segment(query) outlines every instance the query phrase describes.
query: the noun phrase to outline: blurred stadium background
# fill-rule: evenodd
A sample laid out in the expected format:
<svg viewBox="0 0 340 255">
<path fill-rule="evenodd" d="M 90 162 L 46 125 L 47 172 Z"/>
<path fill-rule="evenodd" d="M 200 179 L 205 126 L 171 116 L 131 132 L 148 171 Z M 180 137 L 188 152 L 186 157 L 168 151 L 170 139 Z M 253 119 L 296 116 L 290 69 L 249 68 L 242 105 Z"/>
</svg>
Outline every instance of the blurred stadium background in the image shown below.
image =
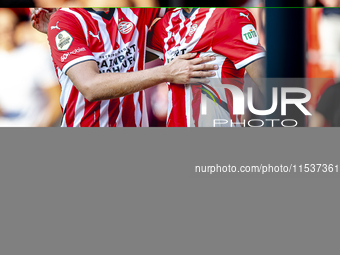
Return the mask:
<svg viewBox="0 0 340 255">
<path fill-rule="evenodd" d="M 0 87 L 0 126 L 59 126 L 61 115 L 59 100 L 60 89 L 51 60 L 46 36 L 34 30 L 30 23 L 30 7 L 76 7 L 99 6 L 122 7 L 153 7 L 192 6 L 189 1 L 171 0 L 44 0 L 0 0 L 0 7 L 10 7 L 17 6 L 21 8 L 0 8 L 0 73 L 2 80 Z M 333 126 L 332 121 L 316 111 L 320 98 L 327 89 L 337 82 L 340 74 L 340 8 L 305 8 L 304 12 L 305 26 L 304 34 L 306 49 L 304 56 L 305 60 L 305 78 L 309 78 L 306 87 L 313 95 L 307 107 L 318 119 L 307 119 L 305 126 Z M 160 85 L 147 90 L 147 97 L 150 126 L 165 126 L 167 107 L 167 88 L 165 84 Z M 248 8 L 256 17 L 261 44 L 266 48 L 266 8 Z M 262 0 L 242 0 L 238 1 L 224 1 L 225 5 L 217 4 L 221 7 L 235 6 L 252 7 L 264 7 L 269 4 Z M 340 7 L 340 0 L 305 0 L 305 6 L 312 7 Z M 294 63 L 286 68 L 294 68 Z M 25 50 L 25 54 L 19 52 Z M 283 24 L 287 21 L 281 20 Z M 14 76 L 18 79 L 10 78 Z"/>
</svg>

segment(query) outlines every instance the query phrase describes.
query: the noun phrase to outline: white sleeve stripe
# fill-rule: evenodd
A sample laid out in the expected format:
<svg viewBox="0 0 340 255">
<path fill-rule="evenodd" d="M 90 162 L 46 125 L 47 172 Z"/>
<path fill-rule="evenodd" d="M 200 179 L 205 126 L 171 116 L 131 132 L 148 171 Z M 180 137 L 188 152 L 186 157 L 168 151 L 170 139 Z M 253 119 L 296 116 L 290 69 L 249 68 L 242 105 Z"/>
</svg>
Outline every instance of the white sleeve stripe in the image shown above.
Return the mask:
<svg viewBox="0 0 340 255">
<path fill-rule="evenodd" d="M 146 47 L 146 49 L 147 51 L 152 53 L 156 55 L 161 59 L 164 60 L 164 56 L 163 52 L 158 51 L 150 48 L 148 47 Z"/>
<path fill-rule="evenodd" d="M 80 57 L 69 62 L 63 67 L 62 72 L 66 74 L 67 70 L 74 65 L 78 64 L 78 63 L 90 60 L 94 60 L 95 62 L 95 60 L 94 56 L 82 56 L 84 57 Z"/>
<path fill-rule="evenodd" d="M 240 62 L 236 64 L 235 63 L 235 68 L 238 70 L 246 66 L 252 62 L 258 59 L 262 58 L 266 56 L 265 52 L 262 52 L 258 53 L 247 58 Z"/>
</svg>

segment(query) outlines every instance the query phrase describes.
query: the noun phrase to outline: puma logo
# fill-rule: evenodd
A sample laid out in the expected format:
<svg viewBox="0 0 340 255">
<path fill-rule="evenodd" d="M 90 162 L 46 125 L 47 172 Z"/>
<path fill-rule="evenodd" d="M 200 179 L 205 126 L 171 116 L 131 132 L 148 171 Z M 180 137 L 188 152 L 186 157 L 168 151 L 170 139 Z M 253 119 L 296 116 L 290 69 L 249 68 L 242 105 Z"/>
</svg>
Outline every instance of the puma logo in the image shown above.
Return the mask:
<svg viewBox="0 0 340 255">
<path fill-rule="evenodd" d="M 59 21 L 57 21 L 56 26 L 51 26 L 51 30 L 56 29 L 60 30 L 60 28 L 58 26 Z"/>
<path fill-rule="evenodd" d="M 244 13 L 240 13 L 240 16 L 246 17 L 250 22 L 249 15 L 251 14 L 245 15 Z"/>
<path fill-rule="evenodd" d="M 97 35 L 94 35 L 92 31 L 89 31 L 89 34 L 93 37 L 98 39 L 100 43 L 101 41 L 99 36 L 100 32 L 99 31 Z"/>
</svg>

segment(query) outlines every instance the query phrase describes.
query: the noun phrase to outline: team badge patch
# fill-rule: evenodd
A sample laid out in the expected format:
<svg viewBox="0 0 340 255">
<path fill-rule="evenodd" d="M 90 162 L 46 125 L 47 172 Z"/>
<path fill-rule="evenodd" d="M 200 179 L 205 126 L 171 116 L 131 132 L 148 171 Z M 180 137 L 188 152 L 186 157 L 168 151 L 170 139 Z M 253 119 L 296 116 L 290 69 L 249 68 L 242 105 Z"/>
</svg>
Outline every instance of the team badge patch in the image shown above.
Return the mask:
<svg viewBox="0 0 340 255">
<path fill-rule="evenodd" d="M 242 38 L 244 42 L 253 45 L 258 45 L 259 41 L 259 37 L 255 28 L 252 24 L 245 25 L 247 26 L 242 27 Z"/>
<path fill-rule="evenodd" d="M 195 32 L 197 30 L 198 26 L 197 24 L 193 24 L 190 29 L 189 36 L 192 36 Z"/>
<path fill-rule="evenodd" d="M 73 38 L 67 31 L 63 30 L 56 35 L 55 40 L 57 48 L 60 51 L 64 51 L 68 50 L 71 45 L 73 41 Z"/>
<path fill-rule="evenodd" d="M 118 27 L 119 31 L 123 34 L 127 34 L 131 32 L 133 28 L 133 24 L 131 22 L 127 22 L 123 21 L 119 23 Z"/>
</svg>

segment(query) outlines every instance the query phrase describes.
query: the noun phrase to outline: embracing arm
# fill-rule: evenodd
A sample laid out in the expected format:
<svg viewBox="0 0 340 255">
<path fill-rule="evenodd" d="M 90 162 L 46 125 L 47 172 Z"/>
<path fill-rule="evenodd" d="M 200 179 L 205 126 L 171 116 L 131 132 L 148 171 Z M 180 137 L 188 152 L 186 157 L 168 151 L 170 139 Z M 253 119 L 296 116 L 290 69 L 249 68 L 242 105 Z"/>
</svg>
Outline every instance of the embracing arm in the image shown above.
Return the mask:
<svg viewBox="0 0 340 255">
<path fill-rule="evenodd" d="M 265 95 L 265 76 L 265 58 L 261 58 L 251 63 L 245 67 L 245 68 L 247 72 L 254 82 L 259 88 L 262 94 Z"/>
<path fill-rule="evenodd" d="M 196 56 L 196 53 L 189 53 L 184 55 L 176 57 L 172 62 L 165 66 L 161 66 L 137 72 L 119 73 L 99 73 L 98 67 L 96 61 L 86 61 L 73 66 L 67 71 L 67 74 L 75 86 L 83 95 L 87 100 L 92 101 L 111 99 L 120 97 L 140 91 L 164 82 L 169 82 L 179 84 L 185 84 L 201 82 L 207 82 L 206 77 L 211 77 L 215 75 L 215 72 L 210 70 L 216 70 L 218 66 L 210 64 L 206 64 L 206 62 L 213 60 L 213 57 L 205 57 L 190 59 Z"/>
</svg>

